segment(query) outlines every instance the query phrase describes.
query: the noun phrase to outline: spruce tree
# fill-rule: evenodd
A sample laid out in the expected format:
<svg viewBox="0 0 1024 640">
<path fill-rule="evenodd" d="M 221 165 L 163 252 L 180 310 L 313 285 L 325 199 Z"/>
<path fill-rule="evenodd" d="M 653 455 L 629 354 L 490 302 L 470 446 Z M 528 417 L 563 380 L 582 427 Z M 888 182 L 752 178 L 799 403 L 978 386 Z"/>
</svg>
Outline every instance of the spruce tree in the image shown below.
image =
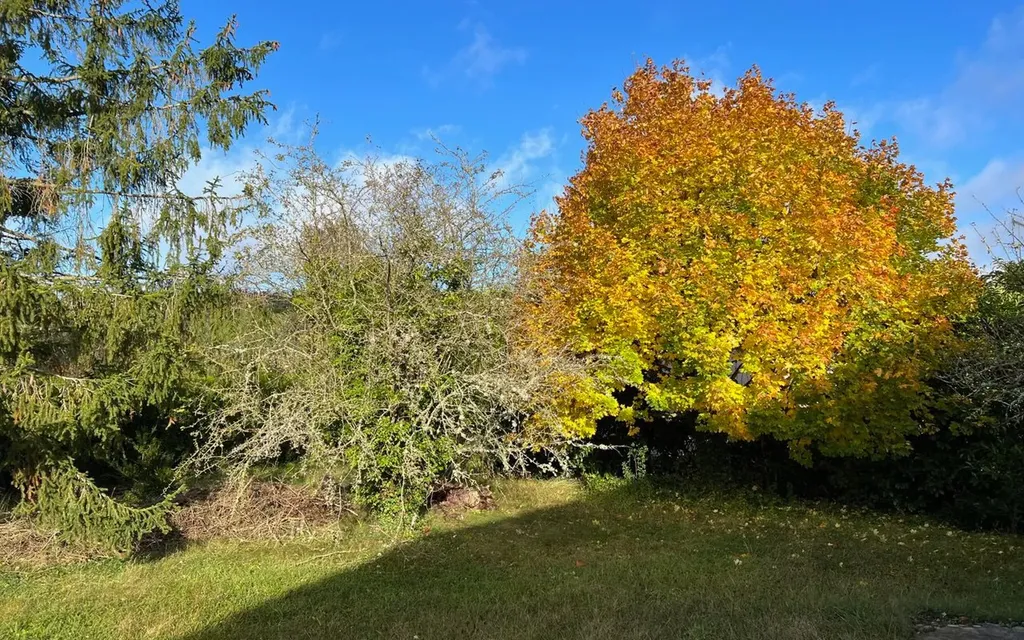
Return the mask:
<svg viewBox="0 0 1024 640">
<path fill-rule="evenodd" d="M 184 23 L 175 0 L 157 4 L 119 0 L 0 0 L 0 466 L 0 473 L 21 490 L 24 505 L 72 535 L 98 535 L 123 548 L 151 529 L 163 526 L 167 498 L 153 504 L 151 487 L 164 488 L 181 428 L 201 414 L 210 384 L 197 347 L 197 334 L 223 298 L 224 283 L 217 273 L 240 210 L 211 183 L 203 194 L 185 194 L 177 187 L 185 170 L 200 159 L 202 148 L 227 149 L 252 123 L 263 123 L 271 106 L 266 92 L 245 87 L 278 44 L 266 41 L 247 48 L 235 45 L 236 21 L 232 18 L 208 46 L 199 47 L 194 23 Z M 133 490 L 111 494 L 101 486 Z"/>
</svg>

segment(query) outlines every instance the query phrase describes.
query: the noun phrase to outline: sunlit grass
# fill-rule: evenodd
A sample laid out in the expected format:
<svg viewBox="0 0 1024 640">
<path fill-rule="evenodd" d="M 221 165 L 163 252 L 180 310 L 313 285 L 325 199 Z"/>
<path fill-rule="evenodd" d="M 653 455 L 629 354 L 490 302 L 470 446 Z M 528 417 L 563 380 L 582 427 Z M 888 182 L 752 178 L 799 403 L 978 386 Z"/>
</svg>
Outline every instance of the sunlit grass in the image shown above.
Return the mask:
<svg viewBox="0 0 1024 640">
<path fill-rule="evenodd" d="M 1024 537 L 961 532 L 927 520 L 810 504 L 785 504 L 753 494 L 631 489 L 615 485 L 589 492 L 568 481 L 518 481 L 495 487 L 499 510 L 468 515 L 461 522 L 429 517 L 404 537 L 366 524 L 350 525 L 311 538 L 281 543 L 210 543 L 152 561 L 111 561 L 28 572 L 6 571 L 0 578 L 0 638 L 422 638 L 479 637 L 908 638 L 913 617 L 924 612 L 1002 621 L 1024 619 Z"/>
</svg>

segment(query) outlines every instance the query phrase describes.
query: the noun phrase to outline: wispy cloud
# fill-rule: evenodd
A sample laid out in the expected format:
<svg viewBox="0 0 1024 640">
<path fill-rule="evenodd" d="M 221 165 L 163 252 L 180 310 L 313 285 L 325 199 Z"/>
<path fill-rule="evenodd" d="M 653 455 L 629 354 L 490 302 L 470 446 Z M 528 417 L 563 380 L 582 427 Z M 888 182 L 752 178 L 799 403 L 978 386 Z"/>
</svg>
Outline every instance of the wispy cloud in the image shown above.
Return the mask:
<svg viewBox="0 0 1024 640">
<path fill-rule="evenodd" d="M 992 160 L 976 175 L 962 185 L 958 190 L 958 200 L 965 197 L 977 202 L 993 206 L 1001 206 L 1011 199 L 1015 199 L 1018 190 L 1024 189 L 1024 158 L 1008 159 L 998 158 Z"/>
<path fill-rule="evenodd" d="M 453 124 L 442 124 L 436 126 L 419 128 L 411 131 L 411 132 L 419 142 L 428 142 L 437 139 L 443 139 L 447 136 L 456 135 L 461 131 L 461 126 Z"/>
<path fill-rule="evenodd" d="M 1005 219 L 1005 211 L 1021 207 L 1024 193 L 1024 157 L 993 159 L 978 173 L 958 188 L 956 201 L 958 216 L 972 228 L 968 230 L 962 223 L 968 248 L 976 263 L 983 266 L 990 261 L 989 250 L 998 248 L 997 235 L 1000 220 Z"/>
<path fill-rule="evenodd" d="M 872 105 L 865 107 L 847 107 L 839 104 L 839 108 L 845 116 L 848 129 L 852 132 L 856 130 L 865 138 L 871 139 L 871 133 L 876 125 L 884 116 L 885 109 L 880 105 Z"/>
<path fill-rule="evenodd" d="M 513 225 L 519 233 L 526 233 L 531 215 L 542 210 L 551 210 L 554 205 L 554 198 L 562 194 L 568 174 L 560 164 L 558 151 L 564 139 L 554 137 L 550 127 L 524 133 L 519 140 L 496 159 L 493 166 L 502 172 L 502 181 L 504 185 L 516 185 L 526 187 L 531 193 L 530 197 L 519 206 L 512 217 Z"/>
<path fill-rule="evenodd" d="M 1024 5 L 1016 11 L 997 17 L 991 24 L 987 37 L 981 48 L 973 55 L 961 56 L 959 73 L 949 93 L 969 98 L 973 104 L 980 104 L 990 108 L 1019 109 L 1019 100 L 1024 94 Z"/>
<path fill-rule="evenodd" d="M 888 106 L 880 103 L 869 104 L 847 103 L 836 103 L 836 108 L 843 114 L 847 131 L 851 134 L 856 130 L 865 139 L 870 139 L 872 130 L 891 110 Z M 832 99 L 825 94 L 821 94 L 813 98 L 804 101 L 817 112 L 821 112 L 826 104 Z"/>
<path fill-rule="evenodd" d="M 191 196 L 200 196 L 211 181 L 219 181 L 219 195 L 226 197 L 240 195 L 247 173 L 255 169 L 259 153 L 270 148 L 267 142 L 268 137 L 283 142 L 294 142 L 304 128 L 301 124 L 297 123 L 295 109 L 288 109 L 272 121 L 270 125 L 238 142 L 226 152 L 210 148 L 204 148 L 199 162 L 189 168 L 180 178 L 177 186 L 184 193 Z"/>
<path fill-rule="evenodd" d="M 955 102 L 941 98 L 919 98 L 903 101 L 894 105 L 892 113 L 901 126 L 937 146 L 948 146 L 963 140 L 974 119 L 973 115 Z"/>
<path fill-rule="evenodd" d="M 694 74 L 701 74 L 712 81 L 711 92 L 719 96 L 724 95 L 724 90 L 730 83 L 726 81 L 730 67 L 729 51 L 732 45 L 728 43 L 716 48 L 712 53 L 702 56 L 692 56 L 688 55 L 684 57 Z"/>
<path fill-rule="evenodd" d="M 977 47 L 961 52 L 955 62 L 951 81 L 938 92 L 889 105 L 891 118 L 918 143 L 920 155 L 927 149 L 956 148 L 991 132 L 996 122 L 1011 131 L 1021 116 L 1019 106 L 1024 100 L 1024 5 L 1017 10 L 994 17 L 984 39 Z M 1021 205 L 1018 189 L 1024 188 L 1024 159 L 1016 150 L 992 157 L 981 170 L 961 183 L 957 189 L 956 205 L 958 222 L 972 257 L 982 268 L 991 262 L 989 249 L 995 246 L 994 237 L 998 222 L 1007 210 Z"/>
<path fill-rule="evenodd" d="M 538 131 L 525 133 L 516 145 L 500 156 L 495 162 L 496 168 L 502 171 L 504 181 L 510 184 L 527 183 L 537 178 L 537 161 L 547 158 L 552 155 L 555 149 L 554 141 L 550 129 L 542 129 Z"/>
<path fill-rule="evenodd" d="M 498 42 L 482 24 L 465 21 L 459 27 L 459 31 L 472 33 L 472 41 L 457 52 L 446 65 L 439 69 L 424 67 L 423 76 L 431 86 L 438 86 L 446 80 L 453 78 L 459 78 L 483 86 L 488 86 L 502 69 L 511 65 L 523 64 L 527 58 L 527 50 L 520 47 L 507 47 Z"/>
<path fill-rule="evenodd" d="M 936 95 L 914 98 L 895 105 L 894 116 L 901 125 L 936 146 L 950 146 L 965 140 L 974 132 L 986 128 L 994 117 L 1017 110 L 1024 97 L 1024 6 L 1014 12 L 998 16 L 992 21 L 985 40 L 976 50 L 961 53 L 956 64 L 955 76 L 952 82 Z"/>
</svg>

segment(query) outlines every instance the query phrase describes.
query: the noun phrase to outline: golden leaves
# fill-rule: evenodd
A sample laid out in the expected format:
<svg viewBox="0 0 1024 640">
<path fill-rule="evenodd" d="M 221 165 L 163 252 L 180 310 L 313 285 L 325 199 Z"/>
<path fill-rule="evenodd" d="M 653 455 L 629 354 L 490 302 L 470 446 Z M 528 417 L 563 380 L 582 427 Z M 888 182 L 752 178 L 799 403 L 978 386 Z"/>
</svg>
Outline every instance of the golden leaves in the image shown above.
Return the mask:
<svg viewBox="0 0 1024 640">
<path fill-rule="evenodd" d="M 711 427 L 741 438 L 769 432 L 785 438 L 823 438 L 851 415 L 861 424 L 842 431 L 853 449 L 871 450 L 873 435 L 862 428 L 876 416 L 862 407 L 853 412 L 844 403 L 874 401 L 887 422 L 877 429 L 908 430 L 909 411 L 921 403 L 904 397 L 935 364 L 938 344 L 950 338 L 949 318 L 965 313 L 972 304 L 977 279 L 954 232 L 952 191 L 948 183 L 929 188 L 915 168 L 900 163 L 894 140 L 863 148 L 831 102 L 818 113 L 775 89 L 754 67 L 721 95 L 712 94 L 709 82 L 692 77 L 681 60 L 659 70 L 650 60 L 632 74 L 608 104 L 581 119 L 588 144 L 585 168 L 572 178 L 555 214 L 542 214 L 534 223 L 532 240 L 536 253 L 527 277 L 535 289 L 522 307 L 532 342 L 636 360 L 646 376 L 636 405 L 666 411 L 698 409 Z M 585 392 L 602 416 L 618 414 L 608 405 L 617 384 L 603 383 Z M 747 388 L 733 380 L 737 365 L 753 376 Z M 567 422 L 578 432 L 583 414 L 577 408 Z M 793 411 L 793 404 L 814 403 L 814 411 Z M 742 345 L 742 364 L 731 356 Z"/>
</svg>

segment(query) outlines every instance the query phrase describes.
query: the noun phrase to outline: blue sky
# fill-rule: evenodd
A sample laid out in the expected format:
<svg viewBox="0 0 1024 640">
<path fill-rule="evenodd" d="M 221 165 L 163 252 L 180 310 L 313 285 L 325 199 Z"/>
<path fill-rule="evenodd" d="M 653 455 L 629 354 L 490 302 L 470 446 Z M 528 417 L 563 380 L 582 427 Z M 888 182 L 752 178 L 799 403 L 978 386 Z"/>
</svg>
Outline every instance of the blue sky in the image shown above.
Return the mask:
<svg viewBox="0 0 1024 640">
<path fill-rule="evenodd" d="M 516 226 L 525 227 L 530 210 L 547 206 L 566 178 L 580 167 L 579 117 L 602 103 L 638 63 L 649 56 L 661 64 L 682 56 L 714 80 L 730 84 L 754 63 L 775 80 L 777 87 L 815 105 L 834 99 L 867 139 L 897 136 L 905 159 L 919 166 L 931 182 L 951 177 L 958 188 L 958 217 L 975 258 L 984 263 L 984 250 L 968 223 L 991 224 L 979 201 L 997 211 L 1016 202 L 1015 188 L 1024 186 L 1024 3 L 999 0 L 969 3 L 961 1 L 772 2 L 561 2 L 555 1 L 471 2 L 329 2 L 317 0 L 226 2 L 182 0 L 182 13 L 197 20 L 202 34 L 211 34 L 234 11 L 238 13 L 240 43 L 272 38 L 282 44 L 259 78 L 279 107 L 268 130 L 283 136 L 298 131 L 303 122 L 319 114 L 323 123 L 319 144 L 327 154 L 365 150 L 367 135 L 387 154 L 429 154 L 429 131 L 473 151 L 485 151 L 516 180 L 532 183 L 538 193 L 517 215 Z M 254 133 L 227 156 L 208 156 L 193 178 L 242 169 L 268 131 Z"/>
</svg>

